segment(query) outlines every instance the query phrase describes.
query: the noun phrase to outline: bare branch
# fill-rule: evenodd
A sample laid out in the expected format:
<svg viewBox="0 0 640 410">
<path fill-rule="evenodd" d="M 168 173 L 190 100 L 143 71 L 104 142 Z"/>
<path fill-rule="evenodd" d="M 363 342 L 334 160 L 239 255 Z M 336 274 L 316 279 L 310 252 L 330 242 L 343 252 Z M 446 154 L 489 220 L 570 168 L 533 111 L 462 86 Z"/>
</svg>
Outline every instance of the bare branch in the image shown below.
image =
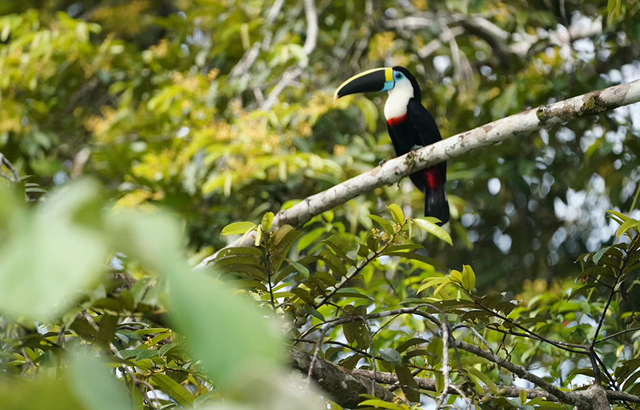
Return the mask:
<svg viewBox="0 0 640 410">
<path fill-rule="evenodd" d="M 306 39 L 303 48 L 304 53 L 306 58 L 295 66 L 287 69 L 278 83 L 269 94 L 266 100 L 260 107 L 263 110 L 270 110 L 275 104 L 280 94 L 294 81 L 302 74 L 308 63 L 307 58 L 314 50 L 317 44 L 318 30 L 318 13 L 315 4 L 315 0 L 304 0 L 305 12 L 307 27 Z"/>
<path fill-rule="evenodd" d="M 523 368 L 523 367 L 516 365 L 505 359 L 493 353 L 484 350 L 479 347 L 455 339 L 455 345 L 462 350 L 469 352 L 486 359 L 502 367 L 521 378 L 529 381 L 540 387 L 552 395 L 558 400 L 562 402 L 583 408 L 590 408 L 581 397 L 575 393 L 571 393 L 560 390 L 559 388 Z"/>
<path fill-rule="evenodd" d="M 441 47 L 442 47 L 445 42 L 447 42 L 449 36 L 455 37 L 460 35 L 464 33 L 464 29 L 460 27 L 453 27 L 447 32 L 442 32 L 438 38 L 431 41 L 417 51 L 418 56 L 423 59 L 427 58 Z"/>
<path fill-rule="evenodd" d="M 430 30 L 436 23 L 445 26 L 461 26 L 468 32 L 479 37 L 488 43 L 496 53 L 502 63 L 508 63 L 511 56 L 521 58 L 527 56 L 533 49 L 541 49 L 551 46 L 563 46 L 570 45 L 577 40 L 597 36 L 603 34 L 602 18 L 598 17 L 588 24 L 583 22 L 567 27 L 559 25 L 557 29 L 548 31 L 544 37 L 532 35 L 524 32 L 518 32 L 510 33 L 502 29 L 485 17 L 477 15 L 430 13 L 421 13 L 420 15 L 388 20 L 384 20 L 385 27 L 392 30 L 409 31 Z M 441 43 L 434 43 L 439 40 L 434 40 L 430 43 L 432 47 L 439 46 L 444 42 L 440 39 Z"/>
<path fill-rule="evenodd" d="M 13 164 L 0 152 L 0 170 L 1 172 L 2 165 L 3 165 L 8 168 L 12 175 L 12 178 L 6 176 L 0 172 L 0 177 L 1 176 L 12 182 L 20 182 L 21 180 L 20 176 L 17 170 Z"/>
<path fill-rule="evenodd" d="M 229 77 L 239 77 L 247 74 L 257 59 L 260 53 L 260 49 L 265 47 L 270 40 L 271 35 L 265 35 L 263 41 L 254 43 L 252 47 L 246 52 L 237 64 L 232 70 Z M 272 26 L 280 12 L 284 4 L 284 0 L 275 0 L 267 16 L 265 23 L 265 28 L 268 29 Z"/>
<path fill-rule="evenodd" d="M 519 397 L 522 391 L 527 393 L 527 398 L 530 399 L 541 397 L 549 401 L 557 402 L 557 398 L 545 391 L 540 389 L 521 388 L 510 386 L 498 386 L 505 397 Z M 423 390 L 437 392 L 436 380 L 427 378 L 413 377 L 419 387 Z M 395 374 L 382 372 L 378 372 L 375 381 L 384 384 L 393 384 L 398 382 L 398 378 Z M 356 369 L 352 373 L 368 377 L 373 378 L 373 372 L 369 370 Z M 460 394 L 456 391 L 451 389 L 446 392 L 449 394 Z M 487 394 L 491 393 L 490 388 L 484 385 L 484 389 Z M 470 390 L 467 394 L 474 394 Z"/>
</svg>

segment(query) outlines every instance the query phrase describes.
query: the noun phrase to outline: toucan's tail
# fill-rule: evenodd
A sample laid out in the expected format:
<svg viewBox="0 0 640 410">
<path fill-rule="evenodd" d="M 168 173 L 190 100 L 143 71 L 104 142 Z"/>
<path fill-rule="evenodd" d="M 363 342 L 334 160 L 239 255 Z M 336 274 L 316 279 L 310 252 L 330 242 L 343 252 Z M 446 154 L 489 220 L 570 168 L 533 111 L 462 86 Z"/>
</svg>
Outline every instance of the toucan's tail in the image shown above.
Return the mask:
<svg viewBox="0 0 640 410">
<path fill-rule="evenodd" d="M 445 189 L 445 184 L 441 184 L 433 190 L 427 188 L 425 191 L 425 216 L 428 216 L 438 218 L 441 222 L 441 226 L 450 221 L 450 212 Z"/>
</svg>

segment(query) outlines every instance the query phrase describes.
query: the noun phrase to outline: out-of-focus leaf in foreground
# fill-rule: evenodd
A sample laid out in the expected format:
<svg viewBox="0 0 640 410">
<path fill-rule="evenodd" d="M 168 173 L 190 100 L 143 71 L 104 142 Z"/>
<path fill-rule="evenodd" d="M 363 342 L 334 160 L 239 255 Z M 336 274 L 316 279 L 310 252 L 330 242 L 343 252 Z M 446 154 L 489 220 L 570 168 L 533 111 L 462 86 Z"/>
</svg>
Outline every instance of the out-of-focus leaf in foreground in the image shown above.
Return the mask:
<svg viewBox="0 0 640 410">
<path fill-rule="evenodd" d="M 1 211 L 5 236 L 0 249 L 0 312 L 15 317 L 24 317 L 46 321 L 55 319 L 75 302 L 75 294 L 94 281 L 107 254 L 107 246 L 95 229 L 95 225 L 101 222 L 99 202 L 100 190 L 95 181 L 83 180 L 69 185 L 52 194 L 45 203 L 39 205 L 35 211 L 28 210 L 16 200 L 11 200 L 12 193 L 3 190 L 0 196 L 4 204 Z"/>
<path fill-rule="evenodd" d="M 74 358 L 69 369 L 72 389 L 75 396 L 83 402 L 88 409 L 93 410 L 132 410 L 133 408 L 125 387 L 114 376 L 110 374 L 105 365 L 97 359 L 82 355 Z"/>
</svg>

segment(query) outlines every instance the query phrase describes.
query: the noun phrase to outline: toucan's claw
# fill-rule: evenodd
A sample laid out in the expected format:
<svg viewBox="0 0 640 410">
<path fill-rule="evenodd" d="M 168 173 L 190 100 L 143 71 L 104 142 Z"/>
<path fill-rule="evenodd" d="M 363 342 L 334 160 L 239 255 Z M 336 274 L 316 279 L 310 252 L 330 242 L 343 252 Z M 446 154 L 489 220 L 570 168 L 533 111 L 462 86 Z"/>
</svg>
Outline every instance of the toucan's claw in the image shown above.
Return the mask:
<svg viewBox="0 0 640 410">
<path fill-rule="evenodd" d="M 382 159 L 379 163 L 378 166 L 382 167 L 387 161 L 386 159 Z"/>
<path fill-rule="evenodd" d="M 418 144 L 414 145 L 411 149 L 411 151 L 413 151 L 423 148 L 423 146 L 421 145 L 416 145 Z"/>
</svg>

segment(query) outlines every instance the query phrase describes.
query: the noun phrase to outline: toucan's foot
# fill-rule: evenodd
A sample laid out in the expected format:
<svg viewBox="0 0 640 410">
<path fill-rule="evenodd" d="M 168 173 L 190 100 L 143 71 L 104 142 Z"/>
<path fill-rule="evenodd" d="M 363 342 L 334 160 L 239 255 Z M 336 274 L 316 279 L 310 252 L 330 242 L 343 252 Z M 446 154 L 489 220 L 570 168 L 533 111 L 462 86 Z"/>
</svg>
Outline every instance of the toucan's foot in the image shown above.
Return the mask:
<svg viewBox="0 0 640 410">
<path fill-rule="evenodd" d="M 414 145 L 411 149 L 411 151 L 413 151 L 423 148 L 423 146 L 421 145 Z"/>
<path fill-rule="evenodd" d="M 379 163 L 378 166 L 382 167 L 387 161 L 386 159 L 382 159 Z"/>
</svg>

